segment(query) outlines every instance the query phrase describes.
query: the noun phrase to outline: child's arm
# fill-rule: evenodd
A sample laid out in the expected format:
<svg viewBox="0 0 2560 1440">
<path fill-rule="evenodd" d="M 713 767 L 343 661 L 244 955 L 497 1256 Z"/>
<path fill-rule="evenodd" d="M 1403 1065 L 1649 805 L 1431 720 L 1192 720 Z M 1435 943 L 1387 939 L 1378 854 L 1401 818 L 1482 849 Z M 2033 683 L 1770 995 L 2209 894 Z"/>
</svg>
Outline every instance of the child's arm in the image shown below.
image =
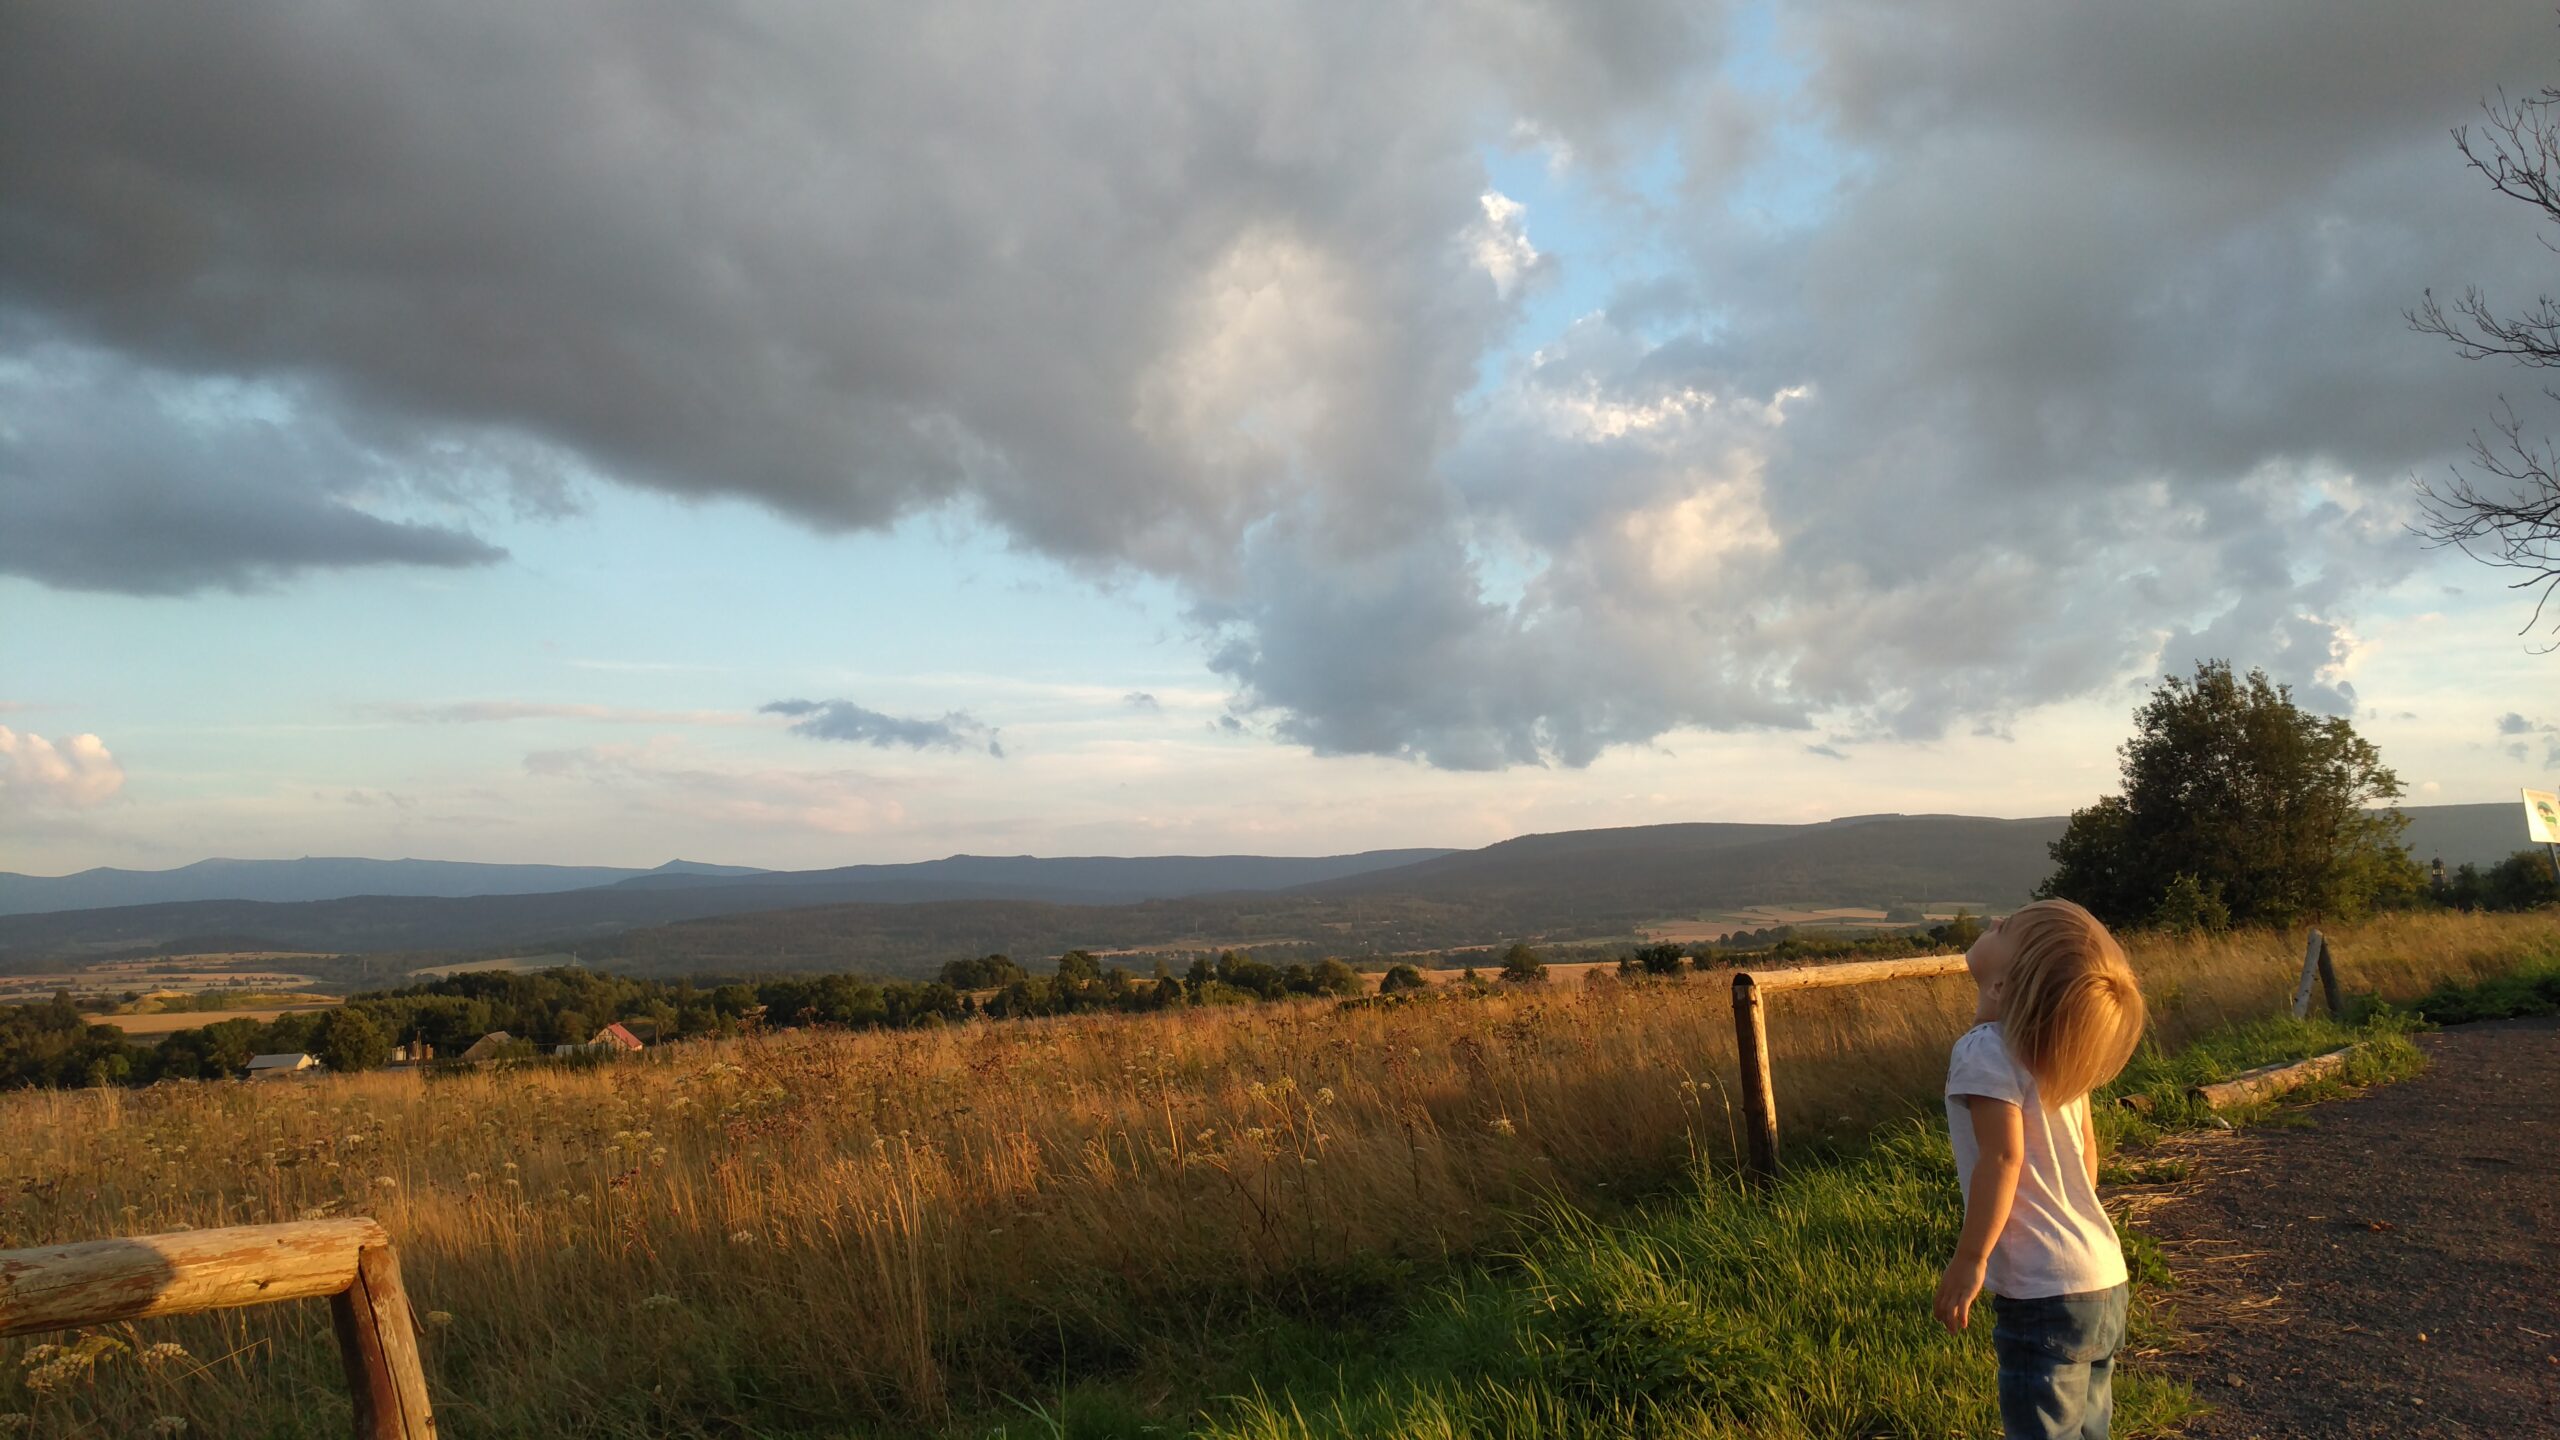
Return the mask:
<svg viewBox="0 0 2560 1440">
<path fill-rule="evenodd" d="M 2093 1193 L 2098 1185 L 2100 1166 L 2100 1138 L 2095 1127 L 2093 1102 L 2084 1096 L 2082 1100 L 2082 1126 L 2084 1158 L 2089 1179 Z"/>
<path fill-rule="evenodd" d="M 1965 1222 L 1955 1254 L 1941 1278 L 1933 1305 L 1935 1316 L 1950 1332 L 1966 1329 L 1971 1305 L 1983 1286 L 1990 1254 L 2012 1211 L 2023 1162 L 2024 1140 L 2022 1114 L 2017 1105 L 1977 1095 L 1965 1096 L 1979 1153 L 1966 1200 Z"/>
</svg>

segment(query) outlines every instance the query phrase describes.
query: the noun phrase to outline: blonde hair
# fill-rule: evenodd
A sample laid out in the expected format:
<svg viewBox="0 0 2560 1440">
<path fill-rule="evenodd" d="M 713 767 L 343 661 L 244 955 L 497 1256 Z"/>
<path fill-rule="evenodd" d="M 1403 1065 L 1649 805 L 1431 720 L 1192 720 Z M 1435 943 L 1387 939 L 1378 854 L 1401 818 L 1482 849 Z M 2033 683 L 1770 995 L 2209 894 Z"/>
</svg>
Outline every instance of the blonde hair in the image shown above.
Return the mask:
<svg viewBox="0 0 2560 1440">
<path fill-rule="evenodd" d="M 2011 1054 L 2035 1077 L 2043 1104 L 2056 1108 L 2115 1078 L 2129 1060 L 2143 1033 L 2147 1011 L 2134 975 L 2117 941 L 2087 909 L 2066 900 L 2043 900 L 2019 909 L 2001 924 L 2014 947 L 2001 1009 L 2001 1032 Z"/>
</svg>

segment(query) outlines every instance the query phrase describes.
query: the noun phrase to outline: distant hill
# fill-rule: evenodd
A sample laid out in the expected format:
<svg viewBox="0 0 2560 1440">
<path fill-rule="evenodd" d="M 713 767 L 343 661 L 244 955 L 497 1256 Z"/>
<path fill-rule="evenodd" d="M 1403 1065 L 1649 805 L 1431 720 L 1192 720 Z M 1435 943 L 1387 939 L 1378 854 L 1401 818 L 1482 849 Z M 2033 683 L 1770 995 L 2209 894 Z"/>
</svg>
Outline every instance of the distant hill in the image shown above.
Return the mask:
<svg viewBox="0 0 2560 1440">
<path fill-rule="evenodd" d="M 2065 820 L 1878 814 L 1804 825 L 1676 824 L 1523 836 L 1474 851 L 1391 851 L 1308 859 L 1240 856 L 1120 858 L 951 857 L 942 861 L 806 872 L 707 874 L 692 866 L 547 893 L 455 897 L 366 895 L 286 904 L 232 899 L 0 916 L 0 965 L 20 969 L 52 959 L 149 948 L 267 948 L 345 953 L 434 952 L 506 953 L 508 947 L 578 949 L 584 959 L 649 973 L 865 968 L 884 974 L 925 974 L 946 958 L 995 950 L 1033 958 L 1076 947 L 1141 950 L 1286 941 L 1353 956 L 1537 938 L 1564 940 L 1624 935 L 1643 922 L 1760 905 L 1962 901 L 2003 908 L 2022 902 L 2050 868 L 2047 849 Z M 2494 861 L 2523 843 L 2515 806 L 2410 807 L 2412 850 L 2420 860 Z"/>
<path fill-rule="evenodd" d="M 0 916 L 202 901 L 306 902 L 365 897 L 479 897 L 546 894 L 610 887 L 646 890 L 703 890 L 744 886 L 757 893 L 740 897 L 739 910 L 831 902 L 909 903 L 966 899 L 1019 899 L 1081 904 L 1112 904 L 1217 892 L 1280 889 L 1449 854 L 1439 849 L 1406 849 L 1322 857 L 1207 856 L 1038 858 L 957 855 L 936 861 L 779 872 L 678 860 L 653 869 L 333 858 L 280 861 L 209 860 L 167 871 L 95 869 L 57 878 L 0 873 Z M 802 893 L 771 898 L 762 891 L 784 886 Z M 598 911 L 608 917 L 625 907 L 609 900 Z M 682 902 L 680 913 L 717 913 Z"/>
<path fill-rule="evenodd" d="M 651 877 L 731 877 L 758 873 L 746 867 L 707 866 L 677 860 L 655 871 L 632 868 L 323 857 L 290 860 L 209 859 L 169 870 L 151 871 L 99 868 L 57 877 L 0 872 L 0 915 L 206 900 L 309 901 L 364 895 L 461 897 L 557 892 Z"/>
<path fill-rule="evenodd" d="M 1496 905 L 1508 910 L 1582 914 L 1601 912 L 1638 919 L 1701 909 L 1812 901 L 1882 904 L 1892 900 L 1961 899 L 2004 907 L 2023 902 L 2051 867 L 2046 848 L 2066 824 L 2060 817 L 2014 820 L 1975 817 L 1883 815 L 1803 825 L 1677 824 L 1531 835 L 1401 868 L 1304 887 L 1302 894 L 1339 896 L 1393 894 L 1444 902 Z"/>
<path fill-rule="evenodd" d="M 2449 870 L 2468 862 L 2488 866 L 2528 846 L 2521 801 L 2483 804 L 2403 807 L 2411 822 L 2404 836 L 2410 852 L 2423 866 L 2440 857 Z"/>
<path fill-rule="evenodd" d="M 365 894 L 296 902 L 218 899 L 0 915 L 0 962 L 206 941 L 206 948 L 271 948 L 339 953 L 460 949 L 529 943 L 576 944 L 631 928 L 693 918 L 848 903 L 890 907 L 934 903 L 1018 901 L 1083 907 L 1182 898 L 1209 888 L 1250 893 L 1431 859 L 1449 852 L 1423 848 L 1326 857 L 1187 857 L 1115 858 L 952 857 L 942 861 L 809 872 L 681 873 L 616 871 L 612 883 L 545 892 L 459 896 Z"/>
</svg>

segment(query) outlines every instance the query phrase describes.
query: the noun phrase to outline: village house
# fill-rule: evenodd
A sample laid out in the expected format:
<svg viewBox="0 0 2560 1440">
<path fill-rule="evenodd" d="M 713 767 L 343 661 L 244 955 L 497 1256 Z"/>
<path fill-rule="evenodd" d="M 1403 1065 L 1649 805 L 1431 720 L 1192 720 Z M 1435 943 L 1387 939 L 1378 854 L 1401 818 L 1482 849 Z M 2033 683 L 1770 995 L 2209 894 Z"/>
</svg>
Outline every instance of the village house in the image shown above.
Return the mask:
<svg viewBox="0 0 2560 1440">
<path fill-rule="evenodd" d="M 517 1043 L 508 1031 L 496 1030 L 484 1035 L 465 1050 L 458 1058 L 465 1063 L 479 1063 L 500 1059 Z"/>
<path fill-rule="evenodd" d="M 637 1053 L 646 1047 L 643 1042 L 619 1021 L 598 1030 L 586 1043 L 562 1043 L 554 1046 L 554 1056 L 567 1056 L 586 1053 L 594 1053 L 614 1055 Z"/>
<path fill-rule="evenodd" d="M 309 1053 L 289 1053 L 265 1054 L 253 1056 L 247 1065 L 247 1078 L 254 1080 L 272 1080 L 289 1078 L 319 1069 L 321 1063 Z"/>
</svg>

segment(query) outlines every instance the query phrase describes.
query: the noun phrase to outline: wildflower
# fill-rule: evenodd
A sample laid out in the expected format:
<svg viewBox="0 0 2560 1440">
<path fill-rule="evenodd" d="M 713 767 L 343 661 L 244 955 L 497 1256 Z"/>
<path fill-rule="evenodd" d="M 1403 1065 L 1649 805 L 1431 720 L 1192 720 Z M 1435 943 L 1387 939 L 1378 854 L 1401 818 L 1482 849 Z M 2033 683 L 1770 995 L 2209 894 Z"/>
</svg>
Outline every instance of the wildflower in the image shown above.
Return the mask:
<svg viewBox="0 0 2560 1440">
<path fill-rule="evenodd" d="M 148 1347 L 139 1354 L 139 1363 L 147 1370 L 156 1371 L 166 1366 L 186 1361 L 192 1358 L 183 1346 L 174 1342 L 159 1342 Z"/>
<path fill-rule="evenodd" d="M 664 1293 L 653 1293 L 639 1302 L 639 1309 L 653 1311 L 673 1310 L 681 1307 L 681 1302 L 674 1296 Z"/>
<path fill-rule="evenodd" d="M 1490 1123 L 1490 1127 L 1495 1133 L 1506 1136 L 1510 1136 L 1516 1134 L 1516 1127 L 1513 1121 L 1507 1116 L 1497 1116 Z"/>
<path fill-rule="evenodd" d="M 427 1313 L 425 1320 L 426 1325 L 431 1328 L 442 1328 L 449 1327 L 453 1322 L 454 1318 L 450 1312 L 439 1310 L 432 1310 Z"/>
<path fill-rule="evenodd" d="M 161 1415 L 154 1420 L 149 1428 L 148 1433 L 155 1436 L 175 1436 L 184 1434 L 189 1429 L 189 1423 L 184 1417 L 175 1415 Z"/>
<path fill-rule="evenodd" d="M 474 1171 L 466 1174 L 464 1178 L 466 1186 L 477 1186 L 483 1182 L 483 1177 L 480 1172 Z"/>
<path fill-rule="evenodd" d="M 1213 1129 L 1202 1129 L 1195 1138 L 1196 1143 L 1204 1145 L 1214 1144 L 1217 1132 Z"/>
<path fill-rule="evenodd" d="M 88 1377 L 94 1362 L 92 1356 L 76 1351 L 66 1351 L 54 1358 L 29 1370 L 22 1381 L 29 1392 L 40 1395 L 48 1394 L 74 1381 Z"/>
<path fill-rule="evenodd" d="M 1319 1104 L 1329 1106 L 1336 1103 L 1336 1094 L 1330 1086 L 1320 1088 L 1316 1093 L 1316 1099 Z"/>
<path fill-rule="evenodd" d="M 23 1412 L 0 1413 L 0 1436 L 10 1436 L 24 1433 L 33 1426 L 33 1417 Z"/>
</svg>

